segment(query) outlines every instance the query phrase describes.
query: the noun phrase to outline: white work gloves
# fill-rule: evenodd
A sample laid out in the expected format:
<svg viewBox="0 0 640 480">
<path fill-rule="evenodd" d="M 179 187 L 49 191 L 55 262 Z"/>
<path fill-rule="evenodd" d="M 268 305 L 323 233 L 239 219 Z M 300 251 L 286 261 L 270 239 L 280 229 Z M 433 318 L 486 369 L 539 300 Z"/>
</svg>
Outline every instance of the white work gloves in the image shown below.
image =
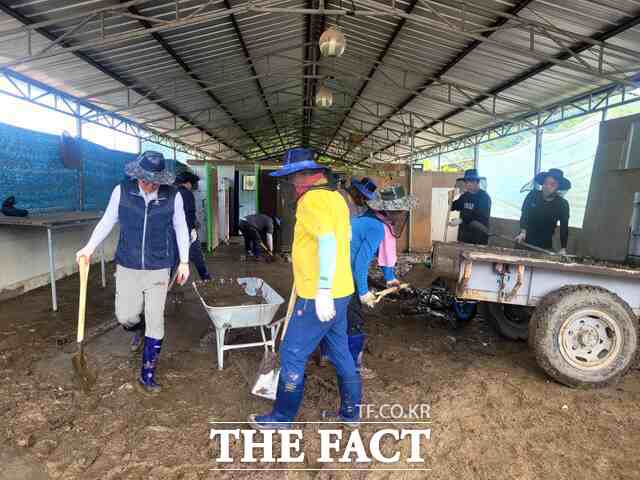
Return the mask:
<svg viewBox="0 0 640 480">
<path fill-rule="evenodd" d="M 559 255 L 567 255 L 567 251 L 566 248 L 562 248 L 558 251 Z"/>
<path fill-rule="evenodd" d="M 370 291 L 365 294 L 360 296 L 360 300 L 362 303 L 370 308 L 374 308 L 376 304 L 376 296 Z"/>
<path fill-rule="evenodd" d="M 196 229 L 192 229 L 190 233 L 190 242 L 192 243 L 196 242 L 197 238 L 197 231 Z"/>
<path fill-rule="evenodd" d="M 94 249 L 88 246 L 85 246 L 80 250 L 76 252 L 76 262 L 79 263 L 81 257 L 86 257 L 87 261 L 87 263 L 90 263 L 91 256 L 93 255 L 94 251 Z"/>
<path fill-rule="evenodd" d="M 316 313 L 320 321 L 325 322 L 329 321 L 334 318 L 336 314 L 334 300 L 330 289 L 318 289 L 315 300 L 315 305 Z"/>
<path fill-rule="evenodd" d="M 189 276 L 190 272 L 188 263 L 180 263 L 177 269 L 177 273 L 176 280 L 179 285 L 184 285 L 186 282 Z"/>
<path fill-rule="evenodd" d="M 448 223 L 450 227 L 455 227 L 461 225 L 463 222 L 461 218 L 451 218 Z"/>
<path fill-rule="evenodd" d="M 520 243 L 524 241 L 525 241 L 526 235 L 526 230 L 521 230 L 521 231 L 514 239 L 515 242 Z"/>
</svg>

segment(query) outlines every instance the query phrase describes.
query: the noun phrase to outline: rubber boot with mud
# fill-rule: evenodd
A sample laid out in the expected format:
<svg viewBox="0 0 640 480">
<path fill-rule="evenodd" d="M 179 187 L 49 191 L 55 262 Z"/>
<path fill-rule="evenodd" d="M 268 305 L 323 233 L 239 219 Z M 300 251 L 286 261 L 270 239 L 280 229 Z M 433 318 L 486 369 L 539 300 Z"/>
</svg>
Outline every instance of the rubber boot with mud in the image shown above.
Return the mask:
<svg viewBox="0 0 640 480">
<path fill-rule="evenodd" d="M 363 366 L 363 354 L 366 343 L 367 335 L 363 333 L 356 333 L 358 334 L 349 335 L 348 339 L 349 349 L 355 362 L 357 371 L 359 372 L 362 379 L 371 379 L 376 377 L 376 373 L 374 371 Z"/>
<path fill-rule="evenodd" d="M 249 423 L 254 429 L 261 430 L 286 430 L 292 428 L 292 423 L 296 417 L 302 401 L 304 389 L 304 374 L 302 382 L 288 383 L 284 381 L 281 374 L 278 384 L 278 388 L 273 409 L 269 414 L 261 415 L 251 414 L 248 418 Z"/>
<path fill-rule="evenodd" d="M 155 382 L 155 371 L 162 344 L 162 340 L 160 340 L 144 336 L 144 346 L 142 358 L 142 366 L 140 376 L 137 383 L 138 388 L 145 393 L 154 395 L 161 392 L 161 386 Z"/>
<path fill-rule="evenodd" d="M 324 421 L 341 423 L 350 427 L 355 428 L 359 426 L 360 422 L 360 413 L 359 405 L 361 404 L 362 392 L 362 381 L 360 376 L 349 378 L 338 377 L 338 383 L 341 401 L 340 411 L 321 411 L 321 417 Z"/>
</svg>

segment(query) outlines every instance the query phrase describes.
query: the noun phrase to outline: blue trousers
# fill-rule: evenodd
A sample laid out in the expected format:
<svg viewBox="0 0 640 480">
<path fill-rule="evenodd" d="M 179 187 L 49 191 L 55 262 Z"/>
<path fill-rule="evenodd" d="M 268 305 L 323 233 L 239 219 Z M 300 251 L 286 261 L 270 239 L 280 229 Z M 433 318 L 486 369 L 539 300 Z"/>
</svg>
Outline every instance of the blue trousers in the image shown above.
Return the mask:
<svg viewBox="0 0 640 480">
<path fill-rule="evenodd" d="M 301 404 L 304 385 L 304 373 L 309 356 L 314 352 L 321 340 L 326 340 L 328 354 L 336 370 L 340 385 L 346 385 L 341 391 L 342 405 L 358 405 L 361 401 L 361 380 L 349 348 L 347 332 L 347 309 L 351 296 L 335 299 L 336 316 L 329 322 L 321 322 L 315 313 L 315 300 L 298 299 L 283 342 L 280 348 L 280 383 L 290 400 L 280 408 L 280 402 L 276 401 L 274 412 L 280 421 L 293 421 Z"/>
<path fill-rule="evenodd" d="M 207 280 L 211 278 L 206 265 L 203 255 L 200 241 L 197 238 L 196 241 L 190 244 L 189 253 L 189 258 L 195 265 L 201 280 Z"/>
</svg>

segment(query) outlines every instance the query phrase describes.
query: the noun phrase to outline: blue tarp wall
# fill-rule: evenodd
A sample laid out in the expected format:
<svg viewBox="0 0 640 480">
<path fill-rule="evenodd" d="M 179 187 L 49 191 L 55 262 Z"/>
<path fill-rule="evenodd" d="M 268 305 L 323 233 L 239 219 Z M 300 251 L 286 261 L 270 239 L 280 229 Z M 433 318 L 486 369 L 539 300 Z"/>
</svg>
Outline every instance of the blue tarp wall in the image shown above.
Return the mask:
<svg viewBox="0 0 640 480">
<path fill-rule="evenodd" d="M 61 136 L 28 130 L 0 123 L 0 202 L 12 194 L 17 198 L 16 207 L 26 209 L 33 213 L 80 210 L 80 171 L 64 167 L 60 149 Z M 136 159 L 137 155 L 129 153 L 112 150 L 81 139 L 80 147 L 84 176 L 84 210 L 102 210 L 106 207 L 113 187 L 124 179 L 124 165 Z M 176 165 L 174 161 L 169 161 L 169 167 L 174 170 Z"/>
</svg>

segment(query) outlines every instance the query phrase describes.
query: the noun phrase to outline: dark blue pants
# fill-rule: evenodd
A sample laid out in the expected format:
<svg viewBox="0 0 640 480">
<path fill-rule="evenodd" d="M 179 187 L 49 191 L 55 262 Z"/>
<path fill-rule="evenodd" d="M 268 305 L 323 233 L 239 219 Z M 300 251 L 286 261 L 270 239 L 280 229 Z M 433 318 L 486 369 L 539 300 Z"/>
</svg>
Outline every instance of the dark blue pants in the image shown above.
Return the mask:
<svg viewBox="0 0 640 480">
<path fill-rule="evenodd" d="M 203 255 L 200 241 L 197 238 L 196 241 L 191 244 L 189 250 L 189 260 L 195 264 L 197 270 L 201 280 L 207 280 L 211 278 L 206 265 Z"/>
<path fill-rule="evenodd" d="M 321 322 L 316 315 L 314 300 L 298 299 L 283 342 L 280 348 L 280 382 L 283 387 L 283 391 L 289 393 L 287 402 L 276 402 L 274 414 L 280 421 L 290 422 L 294 420 L 301 402 L 304 385 L 304 372 L 309 356 L 314 352 L 321 340 L 326 340 L 329 357 L 335 368 L 341 388 L 341 394 L 343 407 L 361 404 L 361 380 L 349 348 L 347 333 L 347 309 L 351 296 L 335 299 L 336 316 L 329 322 Z M 354 411 L 345 412 L 345 416 L 357 415 Z"/>
<path fill-rule="evenodd" d="M 245 246 L 245 250 L 248 255 L 252 254 L 257 257 L 261 256 L 262 250 L 260 244 L 261 240 L 261 236 L 259 231 L 253 226 L 245 221 L 239 221 L 239 227 L 238 227 L 241 232 L 244 239 Z"/>
</svg>

